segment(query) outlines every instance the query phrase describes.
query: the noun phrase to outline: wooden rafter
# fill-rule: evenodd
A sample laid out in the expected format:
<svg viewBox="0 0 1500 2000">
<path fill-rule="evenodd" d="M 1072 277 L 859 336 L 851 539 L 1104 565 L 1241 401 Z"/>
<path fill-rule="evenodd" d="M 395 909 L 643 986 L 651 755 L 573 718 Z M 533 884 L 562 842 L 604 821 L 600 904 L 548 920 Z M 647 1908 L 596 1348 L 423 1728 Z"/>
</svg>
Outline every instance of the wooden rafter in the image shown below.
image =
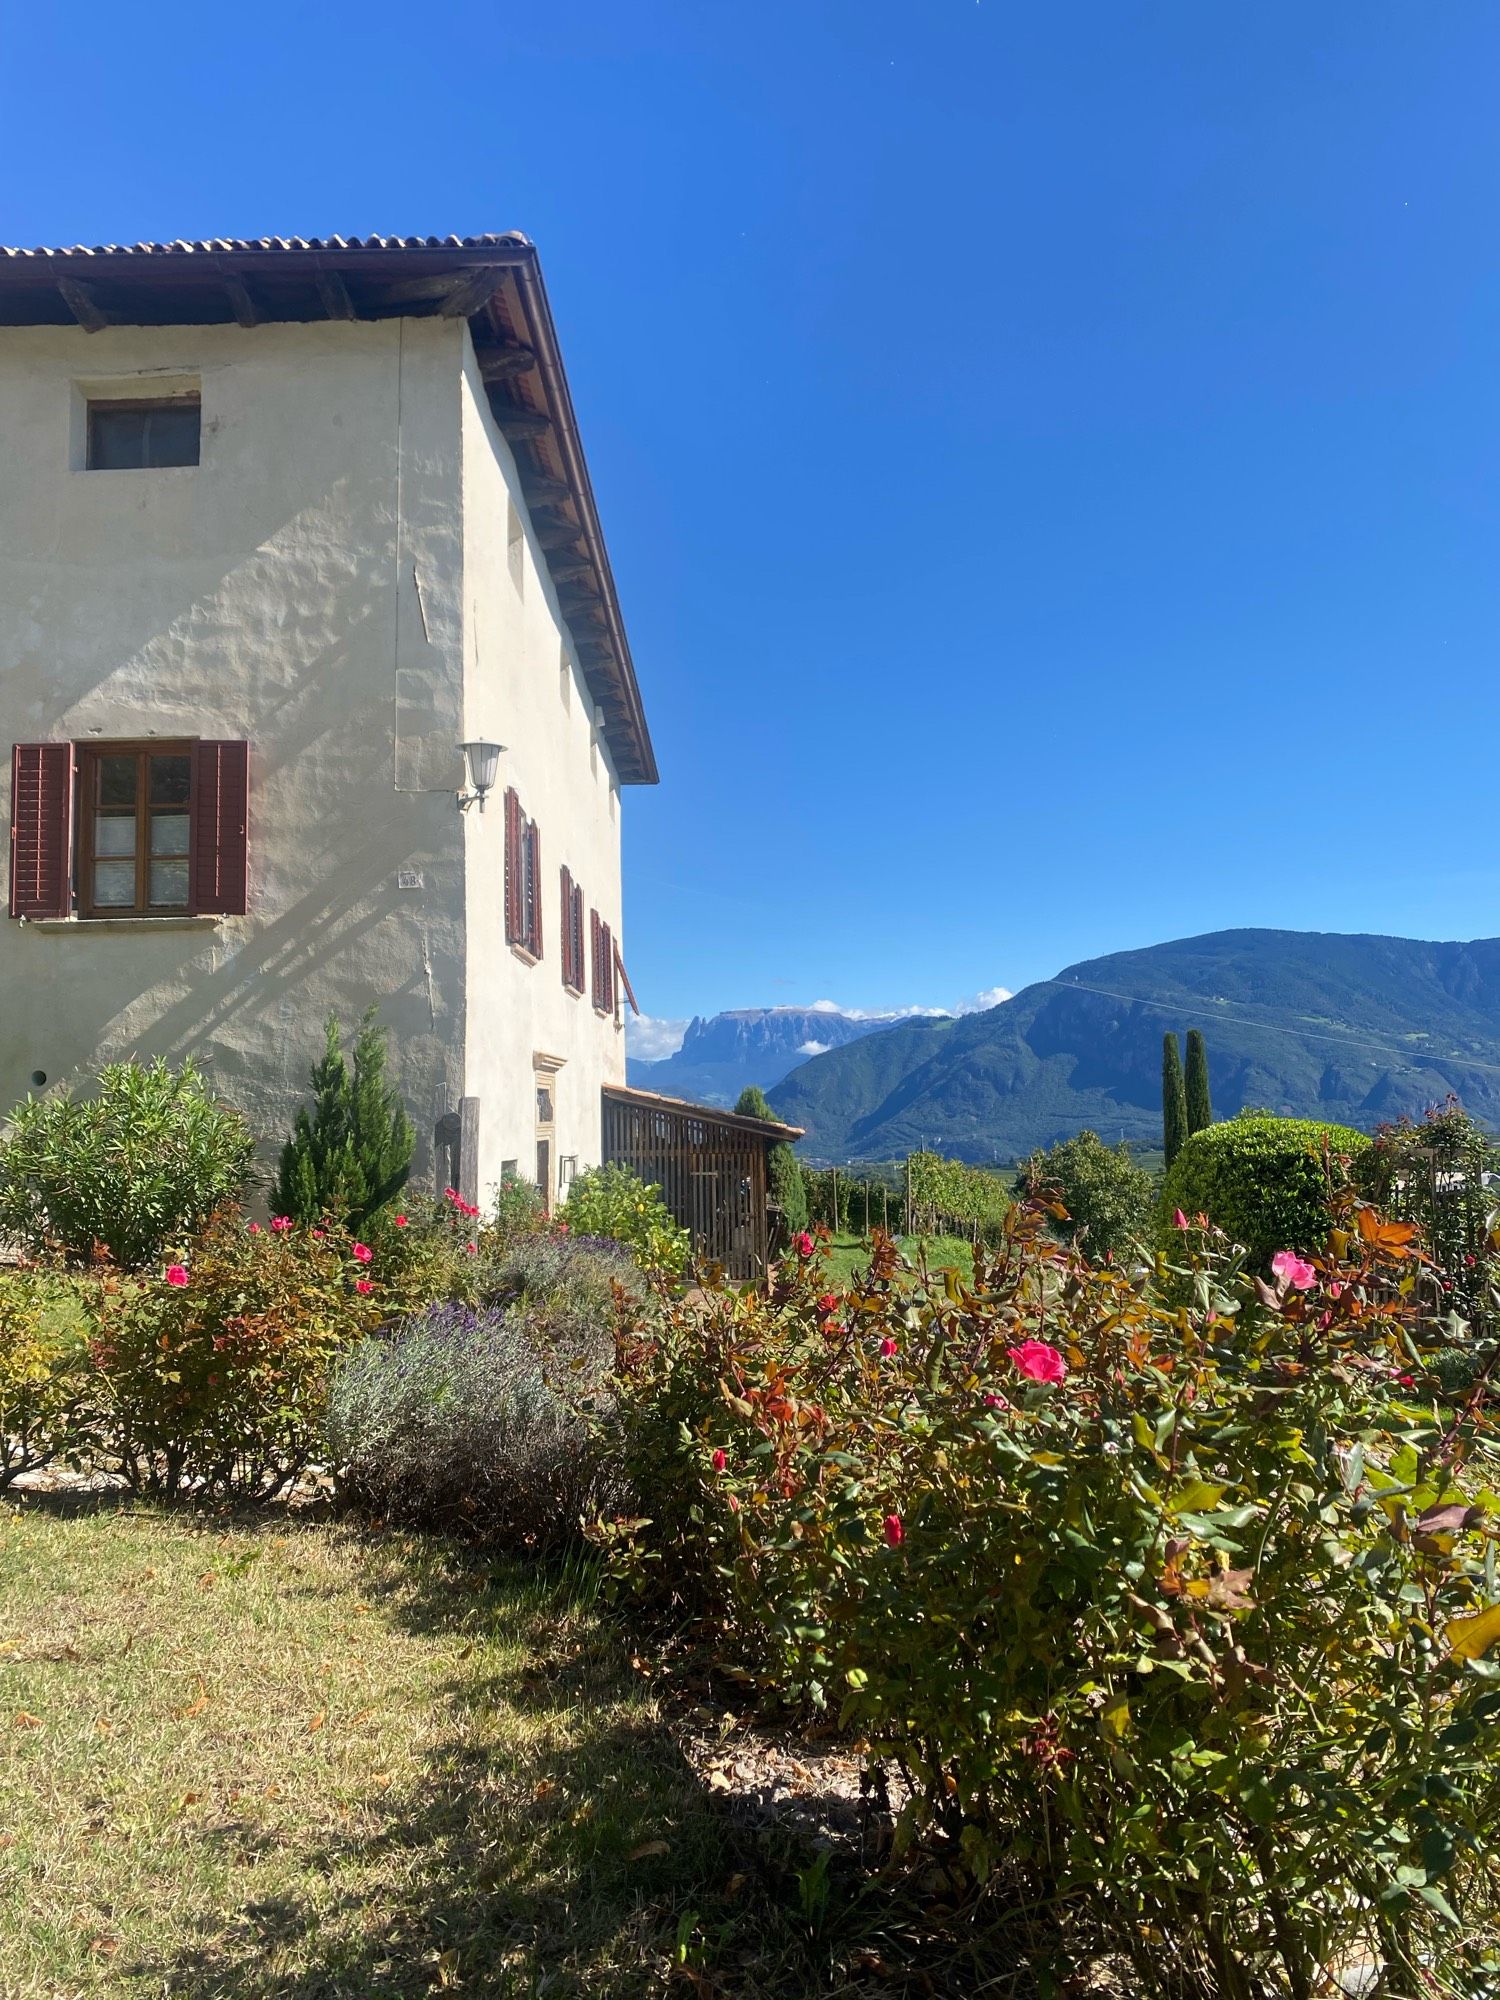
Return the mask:
<svg viewBox="0 0 1500 2000">
<path fill-rule="evenodd" d="M 492 408 L 497 421 L 509 437 L 536 439 L 548 436 L 552 429 L 552 420 L 547 414 L 497 400 L 492 400 Z"/>
<path fill-rule="evenodd" d="M 80 326 L 87 332 L 93 333 L 103 329 L 112 323 L 112 317 L 99 304 L 94 288 L 79 280 L 67 277 L 58 277 L 57 289 Z"/>
<path fill-rule="evenodd" d="M 476 346 L 476 356 L 482 378 L 487 384 L 512 378 L 533 371 L 537 364 L 537 357 L 531 348 L 519 344 L 483 345 Z"/>
<path fill-rule="evenodd" d="M 454 288 L 443 301 L 439 309 L 441 316 L 448 318 L 467 318 L 482 308 L 498 289 L 502 278 L 502 269 L 484 266 Z"/>
<path fill-rule="evenodd" d="M 243 278 L 238 273 L 225 273 L 222 279 L 223 288 L 228 298 L 235 320 L 241 327 L 252 328 L 264 323 L 266 316 L 256 304 Z"/>
<path fill-rule="evenodd" d="M 342 277 L 336 272 L 318 272 L 315 279 L 317 290 L 325 312 L 330 319 L 350 321 L 356 320 L 359 316 Z"/>
</svg>

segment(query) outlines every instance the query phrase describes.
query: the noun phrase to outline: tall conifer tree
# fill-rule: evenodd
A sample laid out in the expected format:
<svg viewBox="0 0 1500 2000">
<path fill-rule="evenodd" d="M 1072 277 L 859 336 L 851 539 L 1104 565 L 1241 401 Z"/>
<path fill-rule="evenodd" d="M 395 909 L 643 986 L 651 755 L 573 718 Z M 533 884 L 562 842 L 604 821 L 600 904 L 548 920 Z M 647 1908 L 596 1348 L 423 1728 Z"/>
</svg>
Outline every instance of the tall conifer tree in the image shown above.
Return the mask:
<svg viewBox="0 0 1500 2000">
<path fill-rule="evenodd" d="M 1187 1103 L 1179 1040 L 1176 1031 L 1171 1031 L 1164 1036 L 1162 1080 L 1163 1114 L 1163 1144 L 1167 1169 L 1172 1166 L 1188 1135 Z"/>
<path fill-rule="evenodd" d="M 1186 1127 L 1189 1137 L 1214 1123 L 1205 1042 L 1201 1031 L 1190 1030 L 1187 1037 L 1185 1089 Z"/>
</svg>

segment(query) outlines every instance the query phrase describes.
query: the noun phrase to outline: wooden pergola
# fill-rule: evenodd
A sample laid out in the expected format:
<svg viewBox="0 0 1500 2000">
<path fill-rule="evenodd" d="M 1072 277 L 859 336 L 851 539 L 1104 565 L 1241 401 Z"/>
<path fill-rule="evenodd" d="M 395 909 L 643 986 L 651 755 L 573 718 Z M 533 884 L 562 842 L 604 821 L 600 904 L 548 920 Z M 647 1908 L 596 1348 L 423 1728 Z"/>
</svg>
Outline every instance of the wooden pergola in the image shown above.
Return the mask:
<svg viewBox="0 0 1500 2000">
<path fill-rule="evenodd" d="M 674 1219 L 690 1232 L 699 1263 L 721 1266 L 728 1277 L 745 1282 L 764 1276 L 771 1255 L 767 1160 L 770 1147 L 802 1138 L 801 1128 L 744 1116 L 623 1086 L 603 1087 L 603 1159 L 624 1164 L 644 1180 L 658 1186 Z"/>
</svg>

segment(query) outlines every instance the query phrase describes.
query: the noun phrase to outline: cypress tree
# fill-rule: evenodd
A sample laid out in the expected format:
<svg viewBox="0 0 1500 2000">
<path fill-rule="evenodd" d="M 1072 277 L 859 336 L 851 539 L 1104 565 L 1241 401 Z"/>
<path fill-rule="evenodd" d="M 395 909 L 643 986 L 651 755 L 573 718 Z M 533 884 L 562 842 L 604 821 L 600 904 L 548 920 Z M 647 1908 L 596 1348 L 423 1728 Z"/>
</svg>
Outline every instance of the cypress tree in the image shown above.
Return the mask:
<svg viewBox="0 0 1500 2000">
<path fill-rule="evenodd" d="M 1179 1040 L 1174 1030 L 1164 1036 L 1162 1080 L 1163 1114 L 1163 1143 L 1166 1165 L 1170 1169 L 1188 1135 L 1187 1103 Z"/>
<path fill-rule="evenodd" d="M 789 1144 L 779 1143 L 769 1149 L 767 1162 L 769 1199 L 780 1210 L 784 1232 L 794 1234 L 807 1228 L 809 1216 L 808 1194 L 800 1163 Z M 775 1115 L 759 1085 L 746 1085 L 735 1105 L 735 1114 L 774 1122 Z"/>
<path fill-rule="evenodd" d="M 1201 1031 L 1190 1030 L 1187 1037 L 1185 1089 L 1186 1129 L 1189 1136 L 1207 1128 L 1214 1122 L 1205 1042 Z"/>
<path fill-rule="evenodd" d="M 373 1007 L 364 1016 L 354 1045 L 352 1074 L 343 1054 L 338 1019 L 331 1014 L 325 1025 L 325 1053 L 311 1071 L 313 1106 L 299 1108 L 293 1131 L 282 1152 L 276 1190 L 277 1208 L 297 1221 L 310 1224 L 332 1216 L 353 1230 L 391 1200 L 406 1182 L 416 1136 L 398 1093 L 386 1080 L 386 1035 L 376 1024 Z"/>
</svg>

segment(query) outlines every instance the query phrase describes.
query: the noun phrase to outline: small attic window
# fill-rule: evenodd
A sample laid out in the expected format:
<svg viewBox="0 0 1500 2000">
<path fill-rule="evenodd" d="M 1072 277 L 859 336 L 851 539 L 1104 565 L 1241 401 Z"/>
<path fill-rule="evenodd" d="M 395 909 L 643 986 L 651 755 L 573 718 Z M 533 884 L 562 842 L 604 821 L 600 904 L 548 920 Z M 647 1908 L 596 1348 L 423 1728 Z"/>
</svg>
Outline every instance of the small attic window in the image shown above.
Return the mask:
<svg viewBox="0 0 1500 2000">
<path fill-rule="evenodd" d="M 200 463 L 201 401 L 198 396 L 180 396 L 167 399 L 145 400 L 108 399 L 88 402 L 87 469 L 135 469 L 194 466 Z"/>
</svg>

